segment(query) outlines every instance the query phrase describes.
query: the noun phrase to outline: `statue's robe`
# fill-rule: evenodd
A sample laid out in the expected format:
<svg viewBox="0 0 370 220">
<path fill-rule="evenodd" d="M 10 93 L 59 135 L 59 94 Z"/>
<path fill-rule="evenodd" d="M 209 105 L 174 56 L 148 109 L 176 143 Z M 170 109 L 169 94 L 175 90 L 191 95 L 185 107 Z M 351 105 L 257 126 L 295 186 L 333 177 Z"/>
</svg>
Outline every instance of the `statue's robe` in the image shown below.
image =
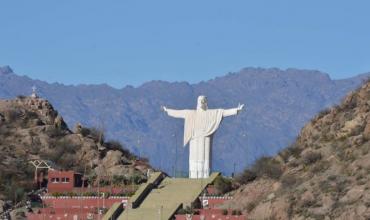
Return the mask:
<svg viewBox="0 0 370 220">
<path fill-rule="evenodd" d="M 218 128 L 223 118 L 227 116 L 236 115 L 238 111 L 237 108 L 229 109 L 211 109 L 203 110 L 202 108 L 198 108 L 195 110 L 181 110 L 167 109 L 168 115 L 177 118 L 182 118 L 185 120 L 184 127 L 184 146 L 190 142 L 189 149 L 189 178 L 208 178 L 211 171 L 211 164 L 212 160 L 211 156 L 212 146 L 212 138 L 214 133 Z"/>
</svg>

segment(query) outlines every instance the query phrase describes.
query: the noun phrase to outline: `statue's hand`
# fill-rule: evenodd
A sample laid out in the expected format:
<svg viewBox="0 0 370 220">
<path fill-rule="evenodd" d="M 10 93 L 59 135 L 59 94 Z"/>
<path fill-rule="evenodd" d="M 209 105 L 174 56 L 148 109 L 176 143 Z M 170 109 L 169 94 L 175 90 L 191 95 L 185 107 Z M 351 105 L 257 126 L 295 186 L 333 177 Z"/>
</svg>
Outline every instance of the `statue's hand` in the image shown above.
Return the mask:
<svg viewBox="0 0 370 220">
<path fill-rule="evenodd" d="M 161 106 L 161 110 L 165 112 L 167 112 L 167 108 L 165 106 Z"/>
<path fill-rule="evenodd" d="M 237 109 L 239 111 L 240 111 L 244 108 L 244 104 L 240 104 L 239 102 Z"/>
</svg>

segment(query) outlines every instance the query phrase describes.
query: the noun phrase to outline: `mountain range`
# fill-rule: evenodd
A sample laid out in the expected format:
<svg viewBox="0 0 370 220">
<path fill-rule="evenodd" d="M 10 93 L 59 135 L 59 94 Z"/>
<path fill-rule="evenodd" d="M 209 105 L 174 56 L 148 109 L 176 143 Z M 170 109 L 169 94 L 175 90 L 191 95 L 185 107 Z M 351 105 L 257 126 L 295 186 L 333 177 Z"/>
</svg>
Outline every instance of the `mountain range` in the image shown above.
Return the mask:
<svg viewBox="0 0 370 220">
<path fill-rule="evenodd" d="M 198 95 L 207 95 L 210 108 L 228 108 L 235 107 L 240 103 L 245 104 L 245 109 L 237 116 L 226 118 L 215 135 L 213 149 L 213 169 L 229 174 L 234 171 L 239 171 L 263 155 L 273 155 L 294 141 L 301 128 L 316 114 L 320 111 L 339 102 L 349 92 L 357 88 L 370 74 L 366 73 L 350 78 L 338 80 L 331 79 L 328 74 L 313 70 L 288 69 L 284 70 L 273 68 L 246 68 L 234 73 L 229 73 L 224 76 L 194 84 L 179 82 L 151 81 L 137 87 L 127 86 L 121 89 L 116 89 L 105 84 L 97 85 L 65 85 L 58 83 L 49 83 L 17 74 L 8 66 L 0 67 L 0 98 L 9 99 L 21 95 L 29 95 L 33 86 L 37 87 L 38 94 L 52 103 L 55 108 L 59 110 L 65 121 L 71 126 L 79 122 L 84 126 L 91 127 L 96 127 L 104 130 L 107 138 L 121 141 L 129 149 L 140 157 L 147 157 L 150 161 L 151 165 L 166 171 L 170 174 L 187 171 L 188 146 L 182 148 L 183 124 L 181 120 L 170 118 L 161 111 L 161 106 L 179 109 L 196 107 L 196 99 Z"/>
</svg>

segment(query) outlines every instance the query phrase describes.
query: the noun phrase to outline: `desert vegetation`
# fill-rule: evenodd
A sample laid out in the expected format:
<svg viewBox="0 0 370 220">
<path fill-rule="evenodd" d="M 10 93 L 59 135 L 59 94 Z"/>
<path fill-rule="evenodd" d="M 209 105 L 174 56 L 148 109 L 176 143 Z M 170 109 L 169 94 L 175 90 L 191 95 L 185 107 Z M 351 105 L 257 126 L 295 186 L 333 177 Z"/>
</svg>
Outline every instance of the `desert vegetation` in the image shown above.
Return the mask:
<svg viewBox="0 0 370 220">
<path fill-rule="evenodd" d="M 110 183 L 114 180 L 114 184 L 139 184 L 145 180 L 145 176 L 146 170 L 149 166 L 147 162 L 142 161 L 138 167 L 135 162 L 140 160 L 117 141 L 105 141 L 104 134 L 100 129 L 83 127 L 77 132 L 72 132 L 63 121 L 63 119 L 48 101 L 40 99 L 34 99 L 27 97 L 18 97 L 17 99 L 0 101 L 0 149 L 2 153 L 0 157 L 0 200 L 6 200 L 19 201 L 28 192 L 34 187 L 33 183 L 34 169 L 29 161 L 35 159 L 40 159 L 51 161 L 54 168 L 62 170 L 73 170 L 84 174 L 87 176 L 97 176 L 98 173 L 110 176 L 116 175 Z M 102 178 L 100 184 L 106 184 Z"/>
<path fill-rule="evenodd" d="M 236 183 L 241 186 L 231 193 L 235 199 L 225 206 L 228 207 L 241 208 L 251 219 L 324 219 L 328 217 L 332 219 L 370 219 L 370 184 L 370 156 L 369 152 L 370 146 L 370 84 L 368 81 L 360 88 L 346 97 L 341 104 L 324 110 L 311 120 L 302 130 L 294 143 L 273 157 L 262 157 L 236 177 Z"/>
</svg>

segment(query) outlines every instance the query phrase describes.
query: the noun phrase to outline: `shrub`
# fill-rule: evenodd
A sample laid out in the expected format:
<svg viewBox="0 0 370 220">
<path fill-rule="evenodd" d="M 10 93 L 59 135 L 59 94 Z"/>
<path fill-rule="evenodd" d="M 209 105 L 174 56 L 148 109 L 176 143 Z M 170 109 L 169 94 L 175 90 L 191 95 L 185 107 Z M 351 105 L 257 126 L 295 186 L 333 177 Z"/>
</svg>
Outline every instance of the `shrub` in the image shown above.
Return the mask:
<svg viewBox="0 0 370 220">
<path fill-rule="evenodd" d="M 16 211 L 16 219 L 25 219 L 26 217 L 26 215 L 24 211 L 18 211 L 20 210 Z"/>
<path fill-rule="evenodd" d="M 108 186 L 110 186 L 110 182 L 109 179 L 100 179 L 99 184 L 101 187 Z"/>
<path fill-rule="evenodd" d="M 301 155 L 302 150 L 297 144 L 293 144 L 291 145 L 287 148 L 279 152 L 279 155 L 283 158 L 284 162 L 287 162 L 290 156 L 292 156 L 296 158 L 300 158 L 300 153 Z"/>
<path fill-rule="evenodd" d="M 80 147 L 76 145 L 72 142 L 64 139 L 61 140 L 60 140 L 56 142 L 56 146 L 57 148 L 61 148 L 64 149 L 64 153 L 75 154 L 77 149 Z"/>
<path fill-rule="evenodd" d="M 16 111 L 18 110 L 12 109 L 14 110 L 9 110 L 5 112 L 4 113 L 5 119 L 9 122 L 11 123 L 16 121 L 20 116 L 20 112 Z"/>
<path fill-rule="evenodd" d="M 22 198 L 23 200 L 23 198 L 25 194 L 25 189 L 21 187 L 19 187 L 15 189 L 15 199 L 16 201 L 20 201 Z"/>
<path fill-rule="evenodd" d="M 119 175 L 114 175 L 112 181 L 113 185 L 118 186 L 125 185 L 126 182 L 127 184 L 127 178 L 125 176 L 121 175 L 117 176 Z"/>
<path fill-rule="evenodd" d="M 146 179 L 141 175 L 136 173 L 134 174 L 130 177 L 130 183 L 133 184 L 140 184 L 146 181 Z"/>
<path fill-rule="evenodd" d="M 83 137 L 87 137 L 88 136 L 92 138 L 95 142 L 99 142 L 103 144 L 105 139 L 105 136 L 103 130 L 96 128 L 91 128 L 81 127 L 81 128 L 79 132 Z"/>
<path fill-rule="evenodd" d="M 37 119 L 38 118 L 38 114 L 32 111 L 26 111 L 25 114 L 26 119 Z"/>
<path fill-rule="evenodd" d="M 93 138 L 95 142 L 102 143 L 100 144 L 104 143 L 105 137 L 104 132 L 102 130 L 95 128 L 90 128 L 90 134 L 88 134 L 92 137 L 90 138 Z"/>
<path fill-rule="evenodd" d="M 90 129 L 83 127 L 82 127 L 80 131 L 80 134 L 84 137 L 88 136 L 90 133 Z"/>
<path fill-rule="evenodd" d="M 321 153 L 317 152 L 308 152 L 304 155 L 303 159 L 303 163 L 306 165 L 309 165 L 314 163 L 320 160 L 322 157 Z"/>
<path fill-rule="evenodd" d="M 365 179 L 361 179 L 357 181 L 357 185 L 365 185 L 367 182 L 367 180 Z"/>
<path fill-rule="evenodd" d="M 1 125 L 0 123 L 0 134 L 2 137 L 3 139 L 3 136 L 5 140 L 5 137 L 10 136 L 12 133 L 11 129 L 10 129 L 4 125 Z"/>
<path fill-rule="evenodd" d="M 241 211 L 239 210 L 232 210 L 232 215 L 241 215 Z"/>
<path fill-rule="evenodd" d="M 344 195 L 347 191 L 347 186 L 349 185 L 349 181 L 347 179 L 343 178 L 339 179 L 338 179 L 335 185 L 335 188 L 334 188 L 336 192 L 342 195 Z"/>
<path fill-rule="evenodd" d="M 329 181 L 325 180 L 324 180 L 320 182 L 319 187 L 321 191 L 322 192 L 327 193 L 331 192 L 335 192 L 336 191 L 335 189 L 335 185 L 331 184 Z"/>
<path fill-rule="evenodd" d="M 365 155 L 369 153 L 369 146 L 367 145 L 363 145 L 361 149 L 362 156 L 363 155 Z"/>
<path fill-rule="evenodd" d="M 298 160 L 296 159 L 294 160 L 289 162 L 288 165 L 290 167 L 298 167 L 300 164 Z"/>
<path fill-rule="evenodd" d="M 228 210 L 227 209 L 223 209 L 222 211 L 222 215 L 228 215 Z"/>
<path fill-rule="evenodd" d="M 294 186 L 298 181 L 297 182 L 297 177 L 295 175 L 291 174 L 286 174 L 288 175 L 284 175 L 281 179 L 282 185 L 284 188 L 290 188 Z"/>
<path fill-rule="evenodd" d="M 342 147 L 337 147 L 335 152 L 338 158 L 342 161 L 354 161 L 356 158 L 352 150 L 350 149 L 346 149 Z M 346 145 L 349 146 L 351 145 Z"/>
<path fill-rule="evenodd" d="M 283 172 L 282 168 L 280 163 L 274 159 L 270 157 L 262 157 L 256 161 L 252 168 L 252 171 L 256 173 L 257 177 L 261 177 L 265 176 L 274 179 L 279 179 Z"/>
<path fill-rule="evenodd" d="M 64 136 L 65 134 L 64 130 L 58 127 L 51 127 L 46 131 L 48 132 L 46 132 L 49 137 L 54 138 L 58 138 Z"/>
<path fill-rule="evenodd" d="M 311 172 L 315 174 L 316 173 L 324 172 L 326 170 L 330 167 L 330 163 L 327 161 L 320 161 L 318 162 L 314 165 L 313 166 L 311 169 Z"/>
<path fill-rule="evenodd" d="M 29 130 L 28 132 L 31 137 L 35 137 L 37 135 L 33 130 Z"/>
<path fill-rule="evenodd" d="M 97 192 L 90 191 L 92 192 L 85 192 L 84 191 L 83 196 L 97 196 Z"/>
<path fill-rule="evenodd" d="M 38 119 L 36 119 L 36 126 L 42 126 L 46 124 L 42 121 L 43 120 Z"/>
<path fill-rule="evenodd" d="M 53 191 L 52 196 L 56 197 L 60 197 L 66 195 L 64 193 L 58 192 L 54 192 Z"/>
<path fill-rule="evenodd" d="M 117 150 L 121 151 L 126 158 L 131 159 L 135 159 L 135 155 L 134 155 L 127 149 L 123 146 L 122 145 L 119 141 L 112 140 L 107 142 L 106 143 L 105 141 L 104 146 L 108 148 L 108 149 Z"/>
<path fill-rule="evenodd" d="M 330 175 L 330 177 L 329 175 L 327 179 L 331 181 L 335 181 L 337 178 L 337 176 L 335 175 Z"/>
<path fill-rule="evenodd" d="M 218 177 L 217 177 L 214 183 L 214 185 L 216 189 L 220 194 L 224 194 L 232 190 L 232 184 L 231 180 L 228 179 L 224 177 L 220 176 Z"/>
<path fill-rule="evenodd" d="M 77 193 L 73 192 L 68 192 L 67 191 L 66 196 L 72 197 L 77 196 Z"/>
<path fill-rule="evenodd" d="M 64 153 L 64 149 L 62 148 L 56 148 L 52 150 L 47 152 L 47 153 L 44 154 L 46 155 L 41 155 L 47 159 L 53 161 L 55 163 L 56 163 L 60 160 L 61 160 Z"/>
<path fill-rule="evenodd" d="M 196 212 L 192 207 L 188 206 L 184 207 L 186 208 L 182 208 L 178 210 L 177 214 L 182 214 L 180 215 L 189 214 L 197 214 L 194 212 Z"/>
<path fill-rule="evenodd" d="M 104 143 L 105 147 L 106 147 L 111 150 L 120 150 L 122 149 L 122 145 L 119 141 L 113 140 L 109 141 Z"/>
<path fill-rule="evenodd" d="M 130 197 L 134 195 L 135 193 L 135 191 L 126 191 L 122 192 L 119 193 L 115 195 L 117 196 L 125 196 Z"/>
<path fill-rule="evenodd" d="M 249 202 L 246 207 L 247 211 L 250 212 L 256 207 L 256 203 L 254 202 Z"/>
<path fill-rule="evenodd" d="M 301 208 L 307 208 L 311 207 L 315 205 L 315 201 L 313 200 L 303 200 L 301 204 Z"/>
<path fill-rule="evenodd" d="M 240 183 L 241 184 L 245 184 L 252 181 L 256 179 L 257 177 L 256 173 L 252 171 L 249 169 L 245 169 L 241 174 L 236 177 L 236 181 Z"/>
<path fill-rule="evenodd" d="M 263 157 L 259 159 L 258 159 L 250 169 L 245 169 L 242 174 L 241 174 L 237 177 L 237 181 L 242 184 L 245 184 L 263 176 L 274 179 L 279 179 L 283 172 L 280 162 L 279 162 L 273 158 L 269 157 Z"/>
<path fill-rule="evenodd" d="M 330 108 L 326 108 L 326 109 L 320 111 L 317 116 L 317 119 L 319 119 L 323 117 L 329 113 L 330 113 L 331 108 L 330 110 Z"/>
</svg>

